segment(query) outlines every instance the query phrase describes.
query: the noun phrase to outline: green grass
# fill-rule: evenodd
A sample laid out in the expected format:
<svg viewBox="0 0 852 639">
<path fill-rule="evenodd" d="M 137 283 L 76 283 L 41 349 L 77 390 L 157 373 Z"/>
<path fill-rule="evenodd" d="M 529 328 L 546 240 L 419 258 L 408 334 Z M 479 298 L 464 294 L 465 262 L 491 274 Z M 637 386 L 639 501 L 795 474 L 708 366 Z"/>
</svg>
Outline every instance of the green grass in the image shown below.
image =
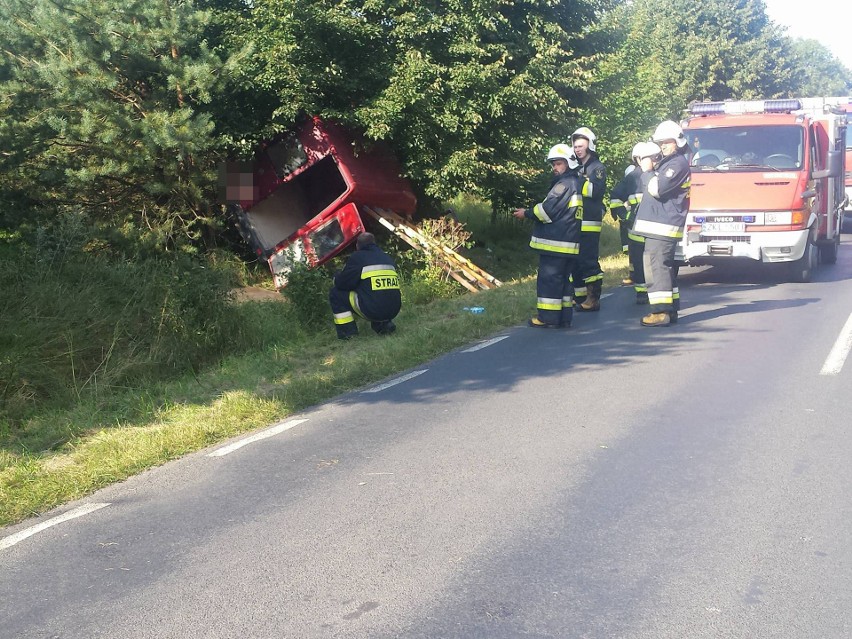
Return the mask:
<svg viewBox="0 0 852 639">
<path fill-rule="evenodd" d="M 291 303 L 273 301 L 243 303 L 234 311 L 257 334 L 257 347 L 161 381 L 113 386 L 100 392 L 82 392 L 71 405 L 45 404 L 19 421 L 14 430 L 0 428 L 0 526 L 17 522 L 142 471 L 236 435 L 267 425 L 298 411 L 419 364 L 431 358 L 525 320 L 534 310 L 536 257 L 526 246 L 530 227 L 519 224 L 488 237 L 489 229 L 473 229 L 484 259 L 471 255 L 478 264 L 507 283 L 499 289 L 432 301 L 421 305 L 407 304 L 397 321 L 398 331 L 391 337 L 377 337 L 364 324 L 359 339 L 344 343 L 336 340 L 331 322 L 311 330 L 295 319 Z M 616 253 L 602 260 L 608 286 L 616 286 L 627 270 L 614 225 L 607 223 L 602 238 L 602 252 Z M 474 305 L 486 307 L 484 314 L 472 315 L 462 308 Z"/>
</svg>

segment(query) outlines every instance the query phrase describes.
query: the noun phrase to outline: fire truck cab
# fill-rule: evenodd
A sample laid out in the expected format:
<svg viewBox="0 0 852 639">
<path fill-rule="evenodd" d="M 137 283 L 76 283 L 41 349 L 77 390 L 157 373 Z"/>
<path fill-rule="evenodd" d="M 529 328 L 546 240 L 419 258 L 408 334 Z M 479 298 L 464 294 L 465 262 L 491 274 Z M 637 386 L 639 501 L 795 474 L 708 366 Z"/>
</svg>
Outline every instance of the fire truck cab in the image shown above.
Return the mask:
<svg viewBox="0 0 852 639">
<path fill-rule="evenodd" d="M 831 264 L 836 261 L 844 210 L 847 200 L 844 183 L 844 170 L 846 146 L 846 108 L 850 97 L 754 101 L 693 103 L 682 125 L 691 149 L 691 202 L 682 245 L 683 258 L 692 266 L 740 258 L 769 263 L 786 263 L 792 278 L 798 281 L 808 281 L 818 261 Z"/>
</svg>

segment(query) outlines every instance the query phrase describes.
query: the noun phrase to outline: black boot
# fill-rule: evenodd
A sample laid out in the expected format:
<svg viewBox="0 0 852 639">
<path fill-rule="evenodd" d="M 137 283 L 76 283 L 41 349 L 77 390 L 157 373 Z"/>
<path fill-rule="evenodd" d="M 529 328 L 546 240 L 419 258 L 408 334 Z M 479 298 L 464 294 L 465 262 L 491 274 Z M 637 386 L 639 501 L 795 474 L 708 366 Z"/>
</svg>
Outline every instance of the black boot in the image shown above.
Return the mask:
<svg viewBox="0 0 852 639">
<path fill-rule="evenodd" d="M 596 312 L 600 310 L 600 299 L 602 288 L 602 281 L 599 280 L 587 285 L 587 296 L 584 302 L 575 306 L 575 310 L 582 312 Z"/>
<path fill-rule="evenodd" d="M 371 327 L 377 334 L 382 335 L 389 335 L 393 333 L 396 329 L 395 324 L 390 320 L 383 321 L 371 322 Z"/>
</svg>

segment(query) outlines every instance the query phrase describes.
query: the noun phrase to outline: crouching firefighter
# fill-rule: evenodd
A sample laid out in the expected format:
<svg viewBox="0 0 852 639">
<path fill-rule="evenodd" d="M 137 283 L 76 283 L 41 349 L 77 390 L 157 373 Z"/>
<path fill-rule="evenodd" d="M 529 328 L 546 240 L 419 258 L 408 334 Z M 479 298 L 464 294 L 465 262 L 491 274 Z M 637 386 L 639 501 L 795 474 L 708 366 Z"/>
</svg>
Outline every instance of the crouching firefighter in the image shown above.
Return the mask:
<svg viewBox="0 0 852 639">
<path fill-rule="evenodd" d="M 394 332 L 396 328 L 392 320 L 397 316 L 401 308 L 401 295 L 398 276 L 394 261 L 383 251 L 379 248 L 372 233 L 364 232 L 357 237 L 356 250 L 348 259 L 344 267 L 334 278 L 334 286 L 328 294 L 338 338 L 345 340 L 358 334 L 356 316 L 371 322 L 372 330 L 381 335 L 386 335 Z"/>
<path fill-rule="evenodd" d="M 518 219 L 528 218 L 535 221 L 530 244 L 539 254 L 539 265 L 537 279 L 537 315 L 529 320 L 528 325 L 537 328 L 569 328 L 573 318 L 573 286 L 571 274 L 580 251 L 579 245 L 583 211 L 582 186 L 578 171 L 579 162 L 571 147 L 565 144 L 558 144 L 550 149 L 546 160 L 551 163 L 554 175 L 550 189 L 543 201 L 529 209 L 517 208 L 512 214 Z"/>
</svg>

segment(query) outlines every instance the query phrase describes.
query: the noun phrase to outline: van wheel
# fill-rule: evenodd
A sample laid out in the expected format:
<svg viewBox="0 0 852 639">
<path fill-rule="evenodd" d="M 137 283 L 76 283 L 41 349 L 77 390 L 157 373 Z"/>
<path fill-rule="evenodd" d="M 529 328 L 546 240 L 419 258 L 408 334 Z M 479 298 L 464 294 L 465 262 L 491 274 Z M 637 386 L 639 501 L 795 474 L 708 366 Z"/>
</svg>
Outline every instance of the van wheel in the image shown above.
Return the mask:
<svg viewBox="0 0 852 639">
<path fill-rule="evenodd" d="M 802 283 L 810 282 L 812 277 L 813 272 L 817 266 L 818 256 L 817 248 L 810 237 L 803 255 L 800 259 L 790 263 L 790 274 L 792 281 Z"/>
</svg>

